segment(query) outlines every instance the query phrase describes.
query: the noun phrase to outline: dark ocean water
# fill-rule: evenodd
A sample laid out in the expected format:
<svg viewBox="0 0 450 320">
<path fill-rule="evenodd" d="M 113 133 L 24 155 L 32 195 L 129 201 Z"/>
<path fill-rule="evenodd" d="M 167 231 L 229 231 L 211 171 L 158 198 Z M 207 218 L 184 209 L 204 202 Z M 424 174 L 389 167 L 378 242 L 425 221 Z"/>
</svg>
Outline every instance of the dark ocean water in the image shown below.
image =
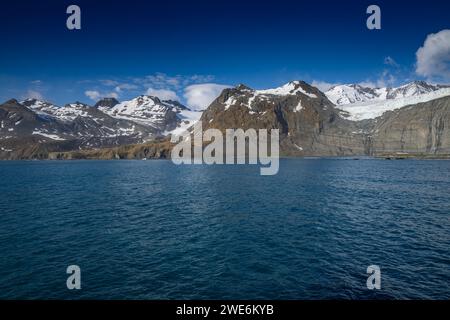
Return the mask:
<svg viewBox="0 0 450 320">
<path fill-rule="evenodd" d="M 51 299 L 295 299 L 450 299 L 450 161 L 319 160 L 283 159 L 277 176 L 260 176 L 258 166 L 176 166 L 168 161 L 96 161 L 0 162 L 0 298 Z M 66 289 L 66 267 L 72 264 L 80 265 L 82 290 Z M 381 290 L 371 291 L 366 288 L 367 267 L 374 264 L 381 267 Z"/>
</svg>

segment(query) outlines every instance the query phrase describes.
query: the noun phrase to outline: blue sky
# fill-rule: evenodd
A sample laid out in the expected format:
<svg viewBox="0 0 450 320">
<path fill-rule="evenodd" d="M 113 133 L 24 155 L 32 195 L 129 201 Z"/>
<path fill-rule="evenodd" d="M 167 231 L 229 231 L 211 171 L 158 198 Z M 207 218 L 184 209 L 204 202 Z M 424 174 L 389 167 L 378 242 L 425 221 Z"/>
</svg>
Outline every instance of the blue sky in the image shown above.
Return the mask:
<svg viewBox="0 0 450 320">
<path fill-rule="evenodd" d="M 448 66 L 450 58 L 449 39 L 445 33 L 425 49 L 422 63 L 434 62 L 433 66 L 425 65 L 417 73 L 418 63 L 416 53 L 430 35 L 450 28 L 450 1 L 428 1 L 419 5 L 408 1 L 312 1 L 289 0 L 258 1 L 212 0 L 159 1 L 117 0 L 27 1 L 18 0 L 2 4 L 0 12 L 0 100 L 36 96 L 60 104 L 76 101 L 91 103 L 102 96 L 113 95 L 122 100 L 147 93 L 176 98 L 186 103 L 196 104 L 195 96 L 221 91 L 222 86 L 243 83 L 255 88 L 265 88 L 278 86 L 291 80 L 301 79 L 324 88 L 329 84 L 344 83 L 361 83 L 373 85 L 397 85 L 415 79 L 424 79 L 436 82 L 450 82 Z M 66 7 L 76 3 L 81 9 L 81 30 L 67 30 L 66 25 Z M 381 7 L 381 30 L 367 30 L 366 25 L 366 9 L 372 3 Z"/>
</svg>

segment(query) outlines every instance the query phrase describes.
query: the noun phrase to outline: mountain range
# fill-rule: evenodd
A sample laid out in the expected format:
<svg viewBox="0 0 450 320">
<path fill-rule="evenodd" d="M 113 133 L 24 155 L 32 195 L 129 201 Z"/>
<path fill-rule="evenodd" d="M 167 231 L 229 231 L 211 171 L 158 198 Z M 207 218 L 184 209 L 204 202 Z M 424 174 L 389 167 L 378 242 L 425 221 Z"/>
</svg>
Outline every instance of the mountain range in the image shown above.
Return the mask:
<svg viewBox="0 0 450 320">
<path fill-rule="evenodd" d="M 383 87 L 377 88 L 369 87 L 358 84 L 351 84 L 337 85 L 332 87 L 328 90 L 325 93 L 330 101 L 337 105 L 342 105 L 372 101 L 382 101 L 421 95 L 442 89 L 449 88 L 449 86 L 429 84 L 424 81 L 415 81 L 398 87 L 393 88 L 389 87 Z"/>
<path fill-rule="evenodd" d="M 224 130 L 229 128 L 280 129 L 280 152 L 286 156 L 354 156 L 390 154 L 432 155 L 450 155 L 450 86 L 430 84 L 423 81 L 415 81 L 396 88 L 371 88 L 356 84 L 337 85 L 324 92 L 303 81 L 292 81 L 275 89 L 258 90 L 242 85 L 226 89 L 202 112 L 194 111 L 176 101 L 161 100 L 156 97 L 143 95 L 128 101 L 120 102 L 113 98 L 105 98 L 91 106 L 77 102 L 60 107 L 48 102 L 32 99 L 20 101 L 12 99 L 0 105 L 0 159 L 93 158 L 140 158 L 167 157 L 170 152 L 169 135 L 181 133 L 189 128 L 198 120 L 202 120 L 204 129 L 213 128 Z"/>
</svg>

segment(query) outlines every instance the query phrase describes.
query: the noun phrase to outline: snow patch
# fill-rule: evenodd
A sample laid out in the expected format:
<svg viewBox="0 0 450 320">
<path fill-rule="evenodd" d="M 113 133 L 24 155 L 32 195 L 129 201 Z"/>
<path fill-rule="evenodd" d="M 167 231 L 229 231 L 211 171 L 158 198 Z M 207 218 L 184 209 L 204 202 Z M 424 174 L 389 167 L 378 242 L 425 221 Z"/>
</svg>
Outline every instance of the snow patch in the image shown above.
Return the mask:
<svg viewBox="0 0 450 320">
<path fill-rule="evenodd" d="M 294 112 L 300 112 L 303 108 L 301 101 L 300 99 L 297 105 L 294 110 Z"/>
<path fill-rule="evenodd" d="M 237 100 L 233 97 L 229 97 L 225 102 L 225 106 L 224 110 L 228 110 L 231 106 L 236 104 L 237 102 Z"/>
<path fill-rule="evenodd" d="M 38 135 L 49 138 L 53 140 L 57 140 L 60 141 L 65 140 L 65 139 L 58 136 L 58 135 L 46 133 L 36 130 L 32 132 L 32 135 Z"/>
<path fill-rule="evenodd" d="M 300 82 L 298 81 L 292 81 L 280 87 L 271 89 L 261 90 L 255 90 L 256 94 L 263 95 L 296 95 L 297 93 L 301 93 L 310 97 L 311 98 L 318 98 L 315 94 L 307 92 L 300 86 Z"/>
<path fill-rule="evenodd" d="M 170 131 L 167 131 L 162 134 L 166 135 L 170 135 L 168 134 L 179 136 L 181 135 L 198 122 L 202 114 L 202 112 L 200 111 L 182 110 L 177 115 L 181 122 L 180 123 L 178 127 Z M 212 120 L 211 118 L 210 123 Z"/>
</svg>

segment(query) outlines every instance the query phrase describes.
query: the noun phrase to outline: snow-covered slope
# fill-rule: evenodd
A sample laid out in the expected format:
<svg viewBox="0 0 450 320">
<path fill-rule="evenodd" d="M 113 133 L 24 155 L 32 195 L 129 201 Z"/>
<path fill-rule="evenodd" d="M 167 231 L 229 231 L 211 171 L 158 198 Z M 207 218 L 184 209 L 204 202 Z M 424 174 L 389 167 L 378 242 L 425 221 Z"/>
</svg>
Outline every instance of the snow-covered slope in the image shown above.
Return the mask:
<svg viewBox="0 0 450 320">
<path fill-rule="evenodd" d="M 43 117 L 53 116 L 58 111 L 59 107 L 55 105 L 48 102 L 43 101 L 35 99 L 27 99 L 23 101 L 20 103 L 27 107 L 33 111 L 37 114 Z"/>
<path fill-rule="evenodd" d="M 195 111 L 191 110 L 179 102 L 170 100 L 162 100 L 161 102 L 166 106 L 172 108 L 172 111 L 176 113 L 176 128 L 170 127 L 166 131 L 162 133 L 165 137 L 170 134 L 176 135 L 180 135 L 186 131 L 198 121 L 202 115 L 202 111 Z"/>
<path fill-rule="evenodd" d="M 435 91 L 436 91 L 442 88 L 442 86 L 438 85 L 429 84 L 424 81 L 415 81 L 395 88 L 391 88 L 386 90 L 387 92 L 386 99 L 390 99 L 405 98 L 415 96 L 417 96 Z"/>
<path fill-rule="evenodd" d="M 369 119 L 373 119 L 380 116 L 387 111 L 390 111 L 401 108 L 408 105 L 413 105 L 419 103 L 426 102 L 450 95 L 450 88 L 443 88 L 430 92 L 418 95 L 414 95 L 393 99 L 379 100 L 375 100 L 362 102 L 343 105 L 338 106 L 338 108 L 348 113 L 347 115 L 349 120 L 353 120 L 355 121 Z"/>
<path fill-rule="evenodd" d="M 35 99 L 28 99 L 21 102 L 24 105 L 41 116 L 46 117 L 52 117 L 57 119 L 61 121 L 67 122 L 74 121 L 78 117 L 91 117 L 90 111 L 92 108 L 88 105 L 78 102 L 68 104 L 63 107 L 57 106 L 48 102 L 43 101 Z"/>
<path fill-rule="evenodd" d="M 107 108 L 100 106 L 99 109 L 104 112 L 115 118 L 130 120 L 146 125 L 152 126 L 156 128 L 164 124 L 166 117 L 172 110 L 172 108 L 162 103 L 159 99 L 155 97 L 143 95 L 131 100 L 122 102 L 111 108 Z"/>
<path fill-rule="evenodd" d="M 331 88 L 327 91 L 325 93 L 329 100 L 336 105 L 342 105 L 354 103 L 380 99 L 385 94 L 382 89 L 374 89 L 366 87 L 356 84 L 346 84 L 344 85 L 338 85 Z"/>
<path fill-rule="evenodd" d="M 154 128 L 159 131 L 164 135 L 176 132 L 178 133 L 183 131 L 195 123 L 201 116 L 200 112 L 191 111 L 186 107 L 177 101 L 163 100 L 153 96 L 142 95 L 131 100 L 122 102 L 117 104 L 112 107 L 107 107 L 99 106 L 98 109 L 115 118 L 124 119 Z"/>
<path fill-rule="evenodd" d="M 177 116 L 180 121 L 179 122 L 176 128 L 175 128 L 171 130 L 167 130 L 162 134 L 166 136 L 170 134 L 175 135 L 181 135 L 185 132 L 192 126 L 200 119 L 202 115 L 202 111 L 181 110 L 181 111 L 177 113 Z"/>
<path fill-rule="evenodd" d="M 384 112 L 400 108 L 407 105 L 433 100 L 445 96 L 450 95 L 450 88 L 445 86 L 429 84 L 423 81 L 416 81 L 394 88 L 370 88 L 355 84 L 340 85 L 330 88 L 325 94 L 329 100 L 335 104 L 338 108 L 348 112 L 347 117 L 351 120 L 356 120 L 372 119 L 382 115 Z"/>
<path fill-rule="evenodd" d="M 94 107 L 81 103 L 77 102 L 60 107 L 51 103 L 34 99 L 30 99 L 20 102 L 30 110 L 37 114 L 40 118 L 59 122 L 69 127 L 75 127 L 73 134 L 77 136 L 90 136 L 97 134 L 108 137 L 116 135 L 139 135 L 143 137 L 148 135 L 144 133 L 153 133 L 157 135 L 164 135 L 182 132 L 194 124 L 201 116 L 201 112 L 192 111 L 177 101 L 165 100 L 161 100 L 153 96 L 142 95 L 128 101 L 120 102 L 112 98 L 105 98 L 97 102 Z M 98 131 L 91 132 L 93 129 Z"/>
<path fill-rule="evenodd" d="M 155 129 L 140 125 L 134 122 L 121 119 L 116 119 L 97 108 L 78 102 L 73 103 L 60 107 L 53 104 L 35 99 L 28 99 L 20 103 L 26 107 L 37 115 L 38 119 L 42 119 L 43 127 L 40 126 L 40 122 L 36 123 L 32 135 L 37 135 L 54 140 L 89 139 L 93 138 L 97 139 L 125 137 L 139 141 L 144 141 L 150 138 L 157 132 Z"/>
</svg>

